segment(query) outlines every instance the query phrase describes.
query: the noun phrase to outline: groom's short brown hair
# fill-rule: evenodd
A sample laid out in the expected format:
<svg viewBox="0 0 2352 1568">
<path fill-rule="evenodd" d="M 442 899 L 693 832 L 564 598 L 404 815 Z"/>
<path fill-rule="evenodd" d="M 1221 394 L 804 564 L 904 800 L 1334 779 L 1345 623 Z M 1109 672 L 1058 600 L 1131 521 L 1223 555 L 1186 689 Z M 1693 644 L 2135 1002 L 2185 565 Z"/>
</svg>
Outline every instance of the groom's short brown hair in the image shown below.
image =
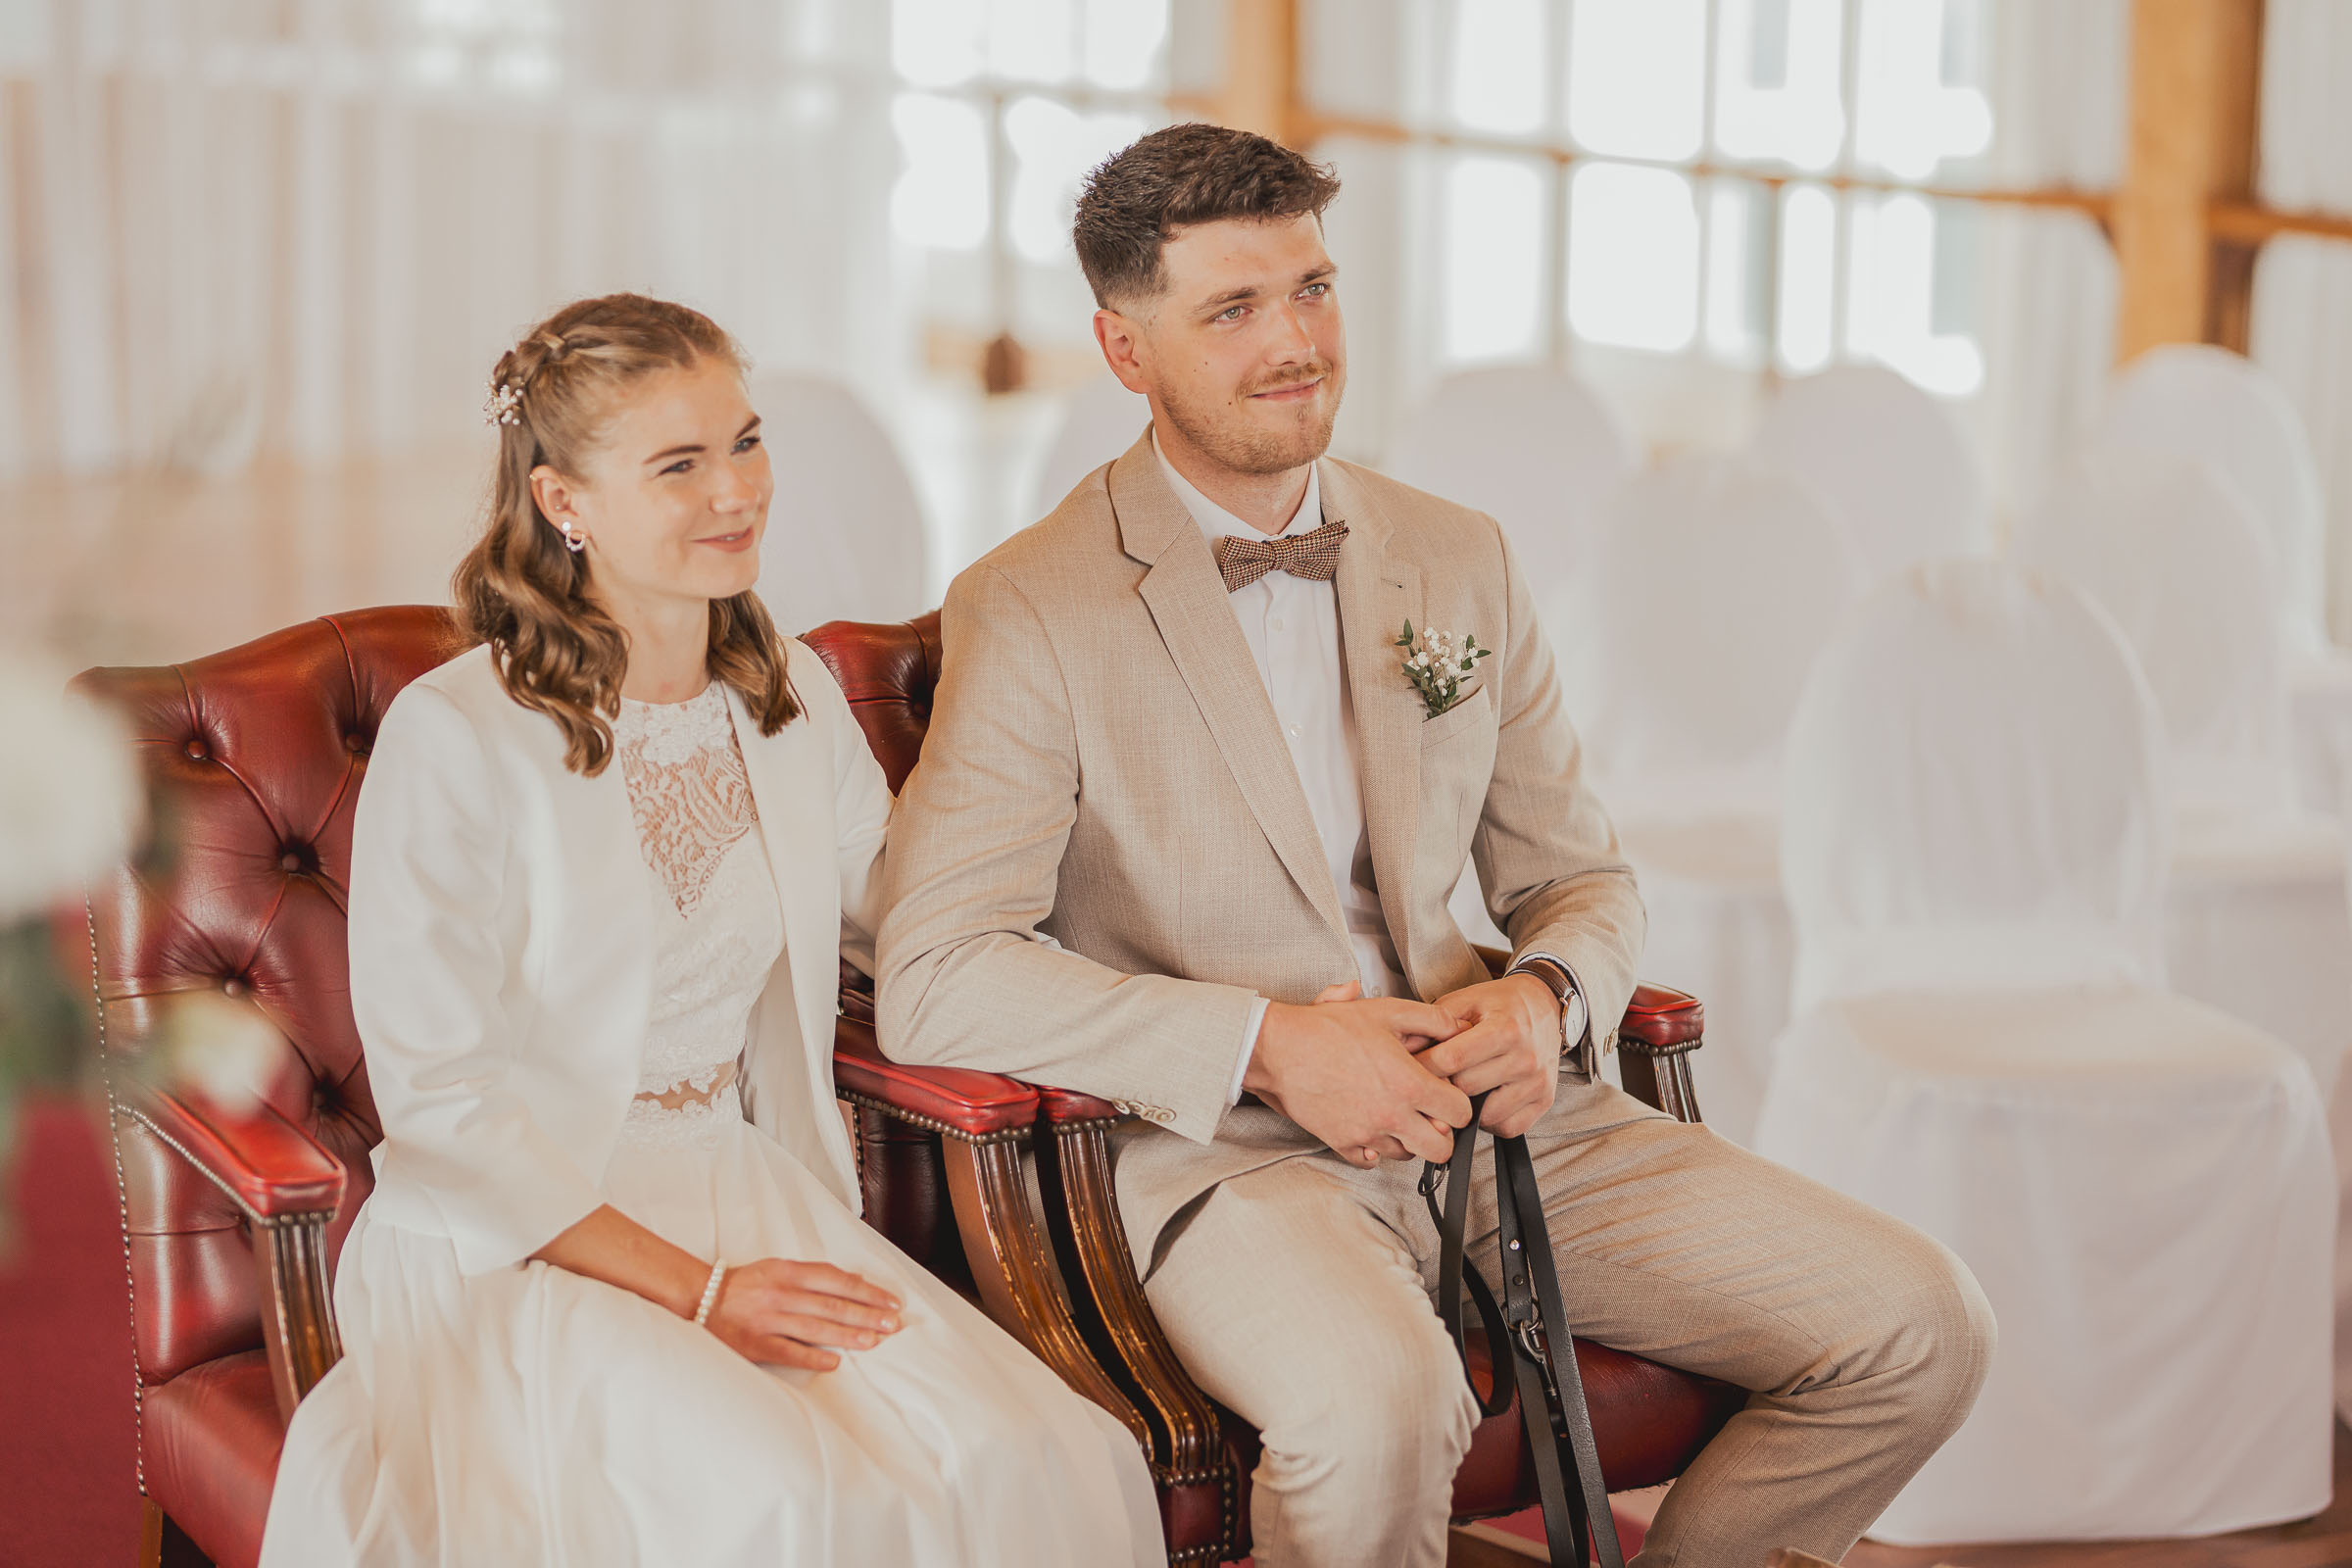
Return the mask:
<svg viewBox="0 0 2352 1568">
<path fill-rule="evenodd" d="M 1340 190 L 1333 172 L 1261 135 L 1204 123 L 1184 123 L 1151 132 L 1092 171 L 1077 202 L 1073 238 L 1080 263 L 1099 306 L 1150 298 L 1166 288 L 1161 249 L 1180 227 L 1226 220 L 1272 220 L 1321 215 Z"/>
</svg>

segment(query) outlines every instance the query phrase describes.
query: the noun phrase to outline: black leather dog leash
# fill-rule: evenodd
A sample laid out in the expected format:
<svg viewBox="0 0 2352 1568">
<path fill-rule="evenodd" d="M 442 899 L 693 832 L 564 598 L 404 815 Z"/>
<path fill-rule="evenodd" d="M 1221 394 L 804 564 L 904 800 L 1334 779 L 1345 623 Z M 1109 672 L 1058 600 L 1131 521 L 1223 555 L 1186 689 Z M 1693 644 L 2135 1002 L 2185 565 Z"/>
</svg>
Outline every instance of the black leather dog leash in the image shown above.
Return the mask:
<svg viewBox="0 0 2352 1568">
<path fill-rule="evenodd" d="M 1599 1568 L 1623 1568 L 1622 1550 L 1608 1503 L 1581 1376 L 1576 1365 L 1539 1188 L 1525 1138 L 1494 1138 L 1504 1299 L 1499 1307 L 1485 1281 L 1464 1257 L 1474 1146 L 1485 1096 L 1479 1096 L 1469 1124 L 1458 1130 L 1447 1165 L 1426 1164 L 1419 1187 L 1440 1234 L 1440 1315 L 1470 1376 L 1461 1304 L 1465 1286 L 1479 1311 L 1494 1366 L 1493 1391 L 1478 1401 L 1482 1418 L 1499 1414 L 1510 1401 L 1499 1362 L 1508 1355 L 1537 1475 L 1552 1568 L 1592 1568 L 1590 1545 L 1597 1548 Z M 1566 1348 L 1567 1373 L 1561 1377 L 1554 1346 Z M 1442 1212 L 1434 1192 L 1441 1175 L 1446 1189 Z"/>
</svg>

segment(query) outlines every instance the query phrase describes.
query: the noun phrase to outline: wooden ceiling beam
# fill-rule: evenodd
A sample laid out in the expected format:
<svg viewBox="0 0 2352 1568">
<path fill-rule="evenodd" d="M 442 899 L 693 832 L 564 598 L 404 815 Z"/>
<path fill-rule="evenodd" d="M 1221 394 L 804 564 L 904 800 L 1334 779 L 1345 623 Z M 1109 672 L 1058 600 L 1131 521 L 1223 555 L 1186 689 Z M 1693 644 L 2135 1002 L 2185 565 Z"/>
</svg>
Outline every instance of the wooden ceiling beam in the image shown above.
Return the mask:
<svg viewBox="0 0 2352 1568">
<path fill-rule="evenodd" d="M 1299 32 L 1298 0 L 1228 0 L 1224 89 L 1215 106 L 1215 119 L 1222 124 L 1258 133 L 1295 147 L 1305 126 L 1299 84 Z"/>
<path fill-rule="evenodd" d="M 2262 0 L 2134 0 L 2132 9 L 2128 167 L 2124 183 L 2112 202 L 2112 225 L 2122 282 L 2117 346 L 2119 360 L 2166 342 L 2216 341 L 2243 349 L 2254 246 L 2216 235 L 2210 218 L 2217 208 L 2251 204 L 2259 106 Z"/>
</svg>

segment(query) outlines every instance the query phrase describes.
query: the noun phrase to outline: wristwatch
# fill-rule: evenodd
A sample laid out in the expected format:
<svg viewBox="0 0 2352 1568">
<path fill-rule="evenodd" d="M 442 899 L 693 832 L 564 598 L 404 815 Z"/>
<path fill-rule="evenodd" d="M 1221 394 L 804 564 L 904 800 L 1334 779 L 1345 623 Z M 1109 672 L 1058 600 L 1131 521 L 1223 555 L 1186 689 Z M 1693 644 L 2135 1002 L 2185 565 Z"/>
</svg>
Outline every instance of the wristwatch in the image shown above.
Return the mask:
<svg viewBox="0 0 2352 1568">
<path fill-rule="evenodd" d="M 1590 1079 L 1593 1072 L 1589 1012 L 1579 983 L 1565 963 L 1548 954 L 1530 953 L 1513 963 L 1505 974 L 1527 974 L 1539 979 L 1552 991 L 1559 1004 L 1562 1032 L 1561 1058 L 1564 1065 L 1572 1065 Z"/>
</svg>

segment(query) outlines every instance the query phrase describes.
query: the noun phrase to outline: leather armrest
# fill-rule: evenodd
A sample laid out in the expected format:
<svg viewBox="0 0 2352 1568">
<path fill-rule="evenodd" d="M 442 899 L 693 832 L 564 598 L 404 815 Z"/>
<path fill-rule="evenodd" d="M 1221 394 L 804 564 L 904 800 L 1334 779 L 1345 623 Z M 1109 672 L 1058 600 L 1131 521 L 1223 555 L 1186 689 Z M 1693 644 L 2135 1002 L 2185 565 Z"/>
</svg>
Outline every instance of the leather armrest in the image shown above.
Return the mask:
<svg viewBox="0 0 2352 1568">
<path fill-rule="evenodd" d="M 233 1112 L 197 1094 L 166 1092 L 124 1073 L 116 1085 L 119 1102 L 239 1204 L 250 1218 L 268 1220 L 335 1212 L 347 1184 L 343 1163 L 302 1130 L 266 1103 L 244 1112 Z"/>
<path fill-rule="evenodd" d="M 846 1015 L 838 1017 L 833 1065 L 839 1094 L 932 1130 L 963 1139 L 998 1139 L 1027 1130 L 1039 1117 L 1040 1096 L 1034 1088 L 1002 1075 L 971 1069 L 910 1065 L 890 1061 L 880 1054 L 870 1023 Z"/>
<path fill-rule="evenodd" d="M 1059 1126 L 1086 1121 L 1117 1119 L 1122 1113 L 1111 1102 L 1075 1091 L 1047 1087 L 1039 1090 L 1044 1116 L 1051 1125 Z"/>
<path fill-rule="evenodd" d="M 1703 1042 L 1704 1015 L 1702 1004 L 1694 997 L 1660 986 L 1645 984 L 1637 986 L 1618 1030 L 1619 1048 L 1651 1055 L 1674 1054 L 1697 1049 Z"/>
</svg>

